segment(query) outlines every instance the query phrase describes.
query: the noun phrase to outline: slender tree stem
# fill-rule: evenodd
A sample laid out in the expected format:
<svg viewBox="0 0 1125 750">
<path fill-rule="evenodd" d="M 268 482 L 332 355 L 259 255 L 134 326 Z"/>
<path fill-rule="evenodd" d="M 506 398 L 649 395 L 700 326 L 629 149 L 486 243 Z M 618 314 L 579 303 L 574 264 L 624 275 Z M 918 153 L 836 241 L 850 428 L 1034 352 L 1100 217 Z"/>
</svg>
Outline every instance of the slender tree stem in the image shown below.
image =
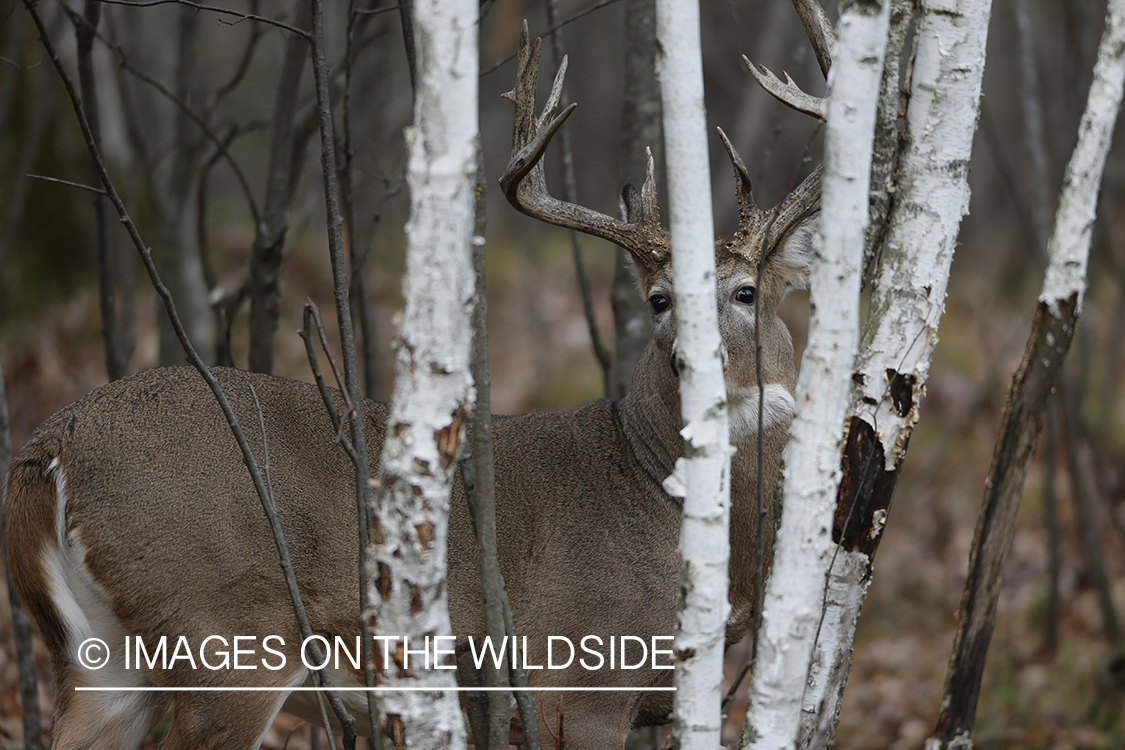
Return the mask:
<svg viewBox="0 0 1125 750">
<path fill-rule="evenodd" d="M 40 39 L 68 94 L 92 160 L 110 200 L 114 206 L 148 273 L 153 286 L 163 302 L 172 327 L 189 361 L 205 380 L 215 396 L 240 449 L 270 525 L 279 556 L 279 561 L 294 609 L 299 631 L 303 640 L 312 634 L 296 582 L 288 549 L 275 508 L 252 451 L 229 402 L 217 380 L 196 352 L 178 316 L 173 299 L 153 263 L 151 251 L 145 243 L 115 188 L 95 141 L 76 89 L 60 60 L 34 0 L 24 0 L 24 4 L 40 33 Z M 347 727 L 354 724 L 336 693 L 330 690 L 328 697 L 347 733 Z M 321 670 L 320 677 L 323 684 L 330 687 L 332 682 L 327 670 Z M 312 658 L 323 660 L 323 654 L 317 653 Z M 319 645 L 314 642 L 310 645 L 319 652 Z M 350 748 L 354 748 L 354 729 Z"/>
</svg>

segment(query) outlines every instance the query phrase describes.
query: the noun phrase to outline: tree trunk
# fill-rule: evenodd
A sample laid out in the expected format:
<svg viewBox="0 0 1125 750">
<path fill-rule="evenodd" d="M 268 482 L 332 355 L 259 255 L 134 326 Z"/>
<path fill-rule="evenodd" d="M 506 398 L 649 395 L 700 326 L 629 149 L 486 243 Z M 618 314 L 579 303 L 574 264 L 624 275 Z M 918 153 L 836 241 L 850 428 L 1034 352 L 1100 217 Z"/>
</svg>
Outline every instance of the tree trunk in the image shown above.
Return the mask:
<svg viewBox="0 0 1125 750">
<path fill-rule="evenodd" d="M 5 564 L 5 572 L 12 618 L 13 635 L 18 664 L 20 704 L 23 716 L 23 747 L 27 750 L 42 750 L 42 741 L 37 678 L 38 674 L 33 647 L 33 632 L 31 619 L 16 597 L 10 578 L 10 572 Z M 3 372 L 0 367 L 0 483 L 6 492 L 6 478 L 12 455 L 9 418 Z M 3 516 L 7 506 L 5 497 L 0 505 L 0 536 L 5 525 Z"/>
<path fill-rule="evenodd" d="M 116 254 L 112 249 L 109 217 L 110 205 L 105 195 L 96 195 L 93 200 L 96 229 L 95 237 L 103 345 L 108 380 L 113 381 L 124 377 L 127 365 L 126 357 L 118 331 L 115 300 Z M 100 21 L 101 3 L 94 0 L 85 0 L 83 21 L 75 21 L 79 78 L 83 102 L 95 142 L 101 147 L 99 101 L 92 60 L 94 35 Z M 98 178 L 95 167 L 90 168 L 95 184 Z"/>
<path fill-rule="evenodd" d="M 414 126 L 410 132 L 408 177 L 411 190 L 403 321 L 396 351 L 396 379 L 383 454 L 369 572 L 372 584 L 370 592 L 377 635 L 395 639 L 381 642 L 376 666 L 383 670 L 392 654 L 398 667 L 404 667 L 401 637 L 409 638 L 411 650 L 421 649 L 424 633 L 444 640 L 442 648 L 453 649 L 445 586 L 447 521 L 451 488 L 470 415 L 472 382 L 470 374 L 472 296 L 433 293 L 442 289 L 462 289 L 474 275 L 471 244 L 474 231 L 474 182 L 478 108 L 477 5 L 471 0 L 420 0 L 414 4 L 414 26 L 417 56 Z M 386 728 L 399 746 L 464 748 L 466 735 L 455 692 L 388 692 L 384 699 Z M 381 675 L 384 686 L 455 686 L 453 659 L 435 669 L 418 669 L 416 653 L 412 676 L 404 676 L 394 664 Z"/>
<path fill-rule="evenodd" d="M 625 0 L 625 74 L 621 129 L 622 153 L 620 182 L 641 181 L 647 170 L 646 148 L 652 148 L 658 171 L 656 178 L 659 185 L 659 166 L 665 162 L 660 154 L 661 138 L 661 107 L 659 86 L 653 70 L 657 58 L 654 0 Z M 631 259 L 626 252 L 616 252 L 611 298 L 614 322 L 614 349 L 610 398 L 622 398 L 630 390 L 634 371 L 641 355 L 651 338 L 652 324 L 651 315 L 646 303 L 637 292 L 636 278 Z"/>
<path fill-rule="evenodd" d="M 211 359 L 212 328 L 206 288 L 199 256 L 188 248 L 194 247 L 186 238 L 191 225 L 188 219 L 189 200 L 198 170 L 198 159 L 202 138 L 197 125 L 183 112 L 177 109 L 174 113 L 175 152 L 159 200 L 160 223 L 156 242 L 152 248 L 155 261 L 176 303 L 181 319 L 190 339 L 206 361 Z M 191 98 L 191 78 L 194 70 L 199 14 L 195 9 L 179 8 L 175 43 L 177 47 L 174 80 L 174 93 L 179 102 L 188 102 Z M 159 316 L 159 361 L 161 365 L 183 364 L 184 355 L 177 336 L 167 316 Z"/>
<path fill-rule="evenodd" d="M 250 328 L 249 369 L 270 374 L 273 368 L 274 346 L 279 314 L 279 280 L 283 249 L 288 226 L 288 212 L 295 181 L 291 177 L 295 137 L 295 120 L 300 82 L 308 54 L 308 41 L 291 33 L 286 40 L 284 58 L 278 83 L 271 122 L 273 129 L 263 214 L 257 227 L 251 257 L 249 275 L 250 303 Z M 295 24 L 301 29 L 309 26 L 308 2 L 300 2 Z"/>
<path fill-rule="evenodd" d="M 818 647 L 834 646 L 838 639 L 851 640 L 851 631 L 836 628 L 833 609 L 854 607 L 855 592 L 825 585 L 837 551 L 831 535 L 840 476 L 838 462 L 852 383 L 851 373 L 859 338 L 859 301 L 873 140 L 890 11 L 890 0 L 848 6 L 841 16 L 830 74 L 819 257 L 812 267 L 809 342 L 802 359 L 797 398 L 798 407 L 785 453 L 784 501 L 771 576 L 767 585 L 743 744 L 756 749 L 790 748 L 817 723 L 823 706 L 805 695 L 824 683 L 836 665 L 823 663 Z"/>
<path fill-rule="evenodd" d="M 715 748 L 721 744 L 721 686 L 728 599 L 730 445 L 724 374 L 719 354 L 721 346 L 715 301 L 715 260 L 698 4 L 657 0 L 657 32 L 662 56 L 656 61 L 662 97 L 669 192 L 669 204 L 676 319 L 683 429 L 685 490 L 680 550 L 682 556 L 680 609 L 675 636 L 675 683 L 674 733 L 680 748 Z"/>
<path fill-rule="evenodd" d="M 985 659 L 994 626 L 1004 564 L 1011 544 L 1028 461 L 1033 453 L 1046 407 L 1074 333 L 1085 290 L 1090 241 L 1101 180 L 1125 84 L 1125 0 L 1110 0 L 1105 28 L 1077 143 L 1066 171 L 1048 251 L 1050 259 L 1023 360 L 1014 375 L 970 553 L 970 563 L 938 724 L 926 749 L 970 746 Z"/>
<path fill-rule="evenodd" d="M 841 546 L 827 584 L 832 593 L 824 623 L 836 636 L 822 639 L 817 658 L 821 677 L 806 697 L 806 711 L 816 711 L 823 704 L 819 721 L 807 720 L 806 731 L 816 730 L 813 743 L 821 746 L 832 732 L 850 666 L 851 641 L 871 573 L 871 561 L 877 549 L 927 379 L 960 222 L 968 204 L 967 172 L 978 111 L 991 0 L 961 0 L 954 13 L 946 6 L 924 1 L 920 9 L 903 154 L 899 158 L 897 183 L 875 277 L 871 306 L 852 378 L 856 385 L 841 464 L 842 479 L 836 505 L 833 539 Z"/>
</svg>

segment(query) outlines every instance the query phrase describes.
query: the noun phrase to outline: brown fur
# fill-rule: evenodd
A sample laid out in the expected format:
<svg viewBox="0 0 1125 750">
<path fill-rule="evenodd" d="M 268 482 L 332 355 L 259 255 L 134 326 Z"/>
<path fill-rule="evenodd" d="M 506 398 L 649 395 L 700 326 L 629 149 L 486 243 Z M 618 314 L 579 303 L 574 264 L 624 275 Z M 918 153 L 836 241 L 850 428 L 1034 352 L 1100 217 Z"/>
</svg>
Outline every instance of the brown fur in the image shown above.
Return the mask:
<svg viewBox="0 0 1125 750">
<path fill-rule="evenodd" d="M 276 693 L 176 693 L 116 704 L 112 716 L 94 695 L 69 689 L 92 677 L 76 667 L 68 650 L 76 646 L 52 597 L 43 556 L 58 544 L 55 529 L 56 490 L 47 467 L 58 457 L 65 472 L 68 537 L 85 549 L 85 564 L 124 633 L 151 641 L 185 635 L 196 645 L 209 635 L 282 635 L 289 664 L 279 672 L 177 668 L 138 675 L 144 684 L 174 686 L 291 684 L 302 679 L 292 610 L 260 504 L 222 414 L 199 374 L 187 367 L 153 370 L 101 387 L 47 420 L 18 451 L 9 475 L 7 557 L 17 593 L 36 619 L 54 659 L 59 690 L 56 749 L 111 747 L 123 727 L 155 722 L 171 703 L 176 712 L 166 747 L 252 747 L 280 701 Z M 655 316 L 655 333 L 636 371 L 632 393 L 618 402 L 599 400 L 574 410 L 495 417 L 497 516 L 500 560 L 519 633 L 528 636 L 528 663 L 544 664 L 547 635 L 567 636 L 577 645 L 583 636 L 672 635 L 675 623 L 681 502 L 661 488 L 681 453 L 678 383 L 671 366 L 675 334 L 671 311 Z M 251 384 L 261 404 L 270 457 L 271 483 L 313 632 L 352 639 L 359 632 L 354 478 L 313 385 L 229 369 L 215 370 L 257 456 L 264 455 Z M 757 284 L 764 350 L 763 381 L 794 389 L 793 345 L 775 310 L 788 286 L 799 285 L 807 238 L 802 235 L 768 259 L 759 284 L 752 262 L 720 245 L 717 249 L 720 325 L 727 357 L 728 389 L 754 384 L 753 312 L 732 300 L 739 287 Z M 630 727 L 668 721 L 671 695 L 626 693 L 550 693 L 540 700 L 540 733 L 550 738 L 561 713 L 570 750 L 621 745 Z M 732 471 L 730 643 L 745 633 L 754 596 L 757 523 L 756 435 L 739 438 Z M 455 484 L 450 518 L 448 590 L 453 631 L 460 638 L 483 635 L 476 545 L 461 485 Z M 533 686 L 658 686 L 671 684 L 672 671 L 637 670 L 532 670 Z M 773 493 L 788 420 L 763 430 L 766 492 Z M 387 406 L 368 401 L 365 410 L 373 472 L 382 448 Z M 641 290 L 671 295 L 670 263 L 640 269 Z M 765 536 L 769 546 L 773 527 L 767 512 Z"/>
</svg>

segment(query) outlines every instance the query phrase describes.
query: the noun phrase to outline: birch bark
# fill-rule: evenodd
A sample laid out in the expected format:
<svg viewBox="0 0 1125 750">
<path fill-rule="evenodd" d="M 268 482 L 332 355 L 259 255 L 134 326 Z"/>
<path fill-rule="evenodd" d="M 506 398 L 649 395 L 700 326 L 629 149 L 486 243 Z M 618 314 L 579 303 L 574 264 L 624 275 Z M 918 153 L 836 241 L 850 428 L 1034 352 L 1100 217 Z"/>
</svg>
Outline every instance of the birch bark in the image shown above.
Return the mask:
<svg viewBox="0 0 1125 750">
<path fill-rule="evenodd" d="M 830 626 L 822 631 L 821 619 L 825 598 L 834 601 L 843 593 L 824 589 L 836 548 L 831 535 L 840 475 L 839 454 L 851 388 L 851 372 L 859 338 L 859 300 L 873 140 L 890 11 L 890 0 L 848 6 L 842 13 L 830 72 L 820 246 L 810 279 L 812 313 L 809 334 L 798 383 L 798 407 L 785 453 L 784 505 L 775 547 L 773 570 L 766 589 L 757 660 L 754 667 L 743 746 L 757 749 L 792 748 L 800 733 L 807 690 L 825 677 L 816 646 L 830 636 L 841 635 Z"/>
<path fill-rule="evenodd" d="M 478 136 L 477 5 L 471 0 L 420 0 L 413 5 L 417 71 L 414 125 L 410 132 L 408 176 L 412 199 L 404 289 L 405 309 L 396 351 L 396 380 L 383 455 L 369 567 L 376 634 L 397 639 L 381 642 L 375 658 L 385 686 L 454 687 L 455 664 L 452 655 L 438 665 L 419 652 L 428 639 L 432 658 L 436 639 L 451 652 L 453 643 L 445 592 L 447 519 L 451 486 L 471 408 L 472 383 L 469 373 L 472 309 L 474 304 L 471 238 L 474 233 L 475 142 Z M 465 731 L 455 692 L 399 692 L 387 692 L 383 706 L 388 730 L 398 746 L 460 748 L 465 746 Z M 410 637 L 409 654 L 399 637 Z"/>
<path fill-rule="evenodd" d="M 871 561 L 878 544 L 927 380 L 960 223 L 969 206 L 968 167 L 977 120 L 991 0 L 945 0 L 920 4 L 910 101 L 895 194 L 853 379 L 856 384 L 841 465 L 844 479 L 837 498 L 833 539 L 841 546 L 828 576 L 824 622 L 806 696 L 803 746 L 823 746 L 834 728 L 850 664 L 851 643 L 871 574 Z"/>
<path fill-rule="evenodd" d="M 991 0 L 922 2 L 918 23 L 910 103 L 907 111 L 905 149 L 900 160 L 896 190 L 853 381 L 857 384 L 842 461 L 843 474 L 833 535 L 841 548 L 828 580 L 829 598 L 824 628 L 835 632 L 822 640 L 817 658 L 823 676 L 817 675 L 806 697 L 806 712 L 825 706 L 816 725 L 815 743 L 823 742 L 834 727 L 850 664 L 851 642 L 871 573 L 871 560 L 876 551 L 927 380 L 960 223 L 969 206 L 968 167 L 978 114 Z"/>
<path fill-rule="evenodd" d="M 674 732 L 680 748 L 718 748 L 721 744 L 721 685 L 726 623 L 728 615 L 729 501 L 730 448 L 725 386 L 717 319 L 714 242 L 704 101 L 698 2 L 656 1 L 658 50 L 657 69 L 661 91 L 667 167 L 677 339 L 676 346 L 683 423 L 685 492 L 680 547 L 682 557 L 679 612 L 674 648 L 676 654 Z"/>
</svg>

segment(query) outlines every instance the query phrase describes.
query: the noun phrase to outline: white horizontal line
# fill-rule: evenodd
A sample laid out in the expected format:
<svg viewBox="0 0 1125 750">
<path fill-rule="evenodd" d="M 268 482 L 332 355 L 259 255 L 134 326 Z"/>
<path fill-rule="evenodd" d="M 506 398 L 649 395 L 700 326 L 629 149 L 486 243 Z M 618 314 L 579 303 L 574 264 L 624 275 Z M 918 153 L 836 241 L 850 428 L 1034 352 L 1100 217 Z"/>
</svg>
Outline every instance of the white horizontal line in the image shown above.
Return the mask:
<svg viewBox="0 0 1125 750">
<path fill-rule="evenodd" d="M 238 687 L 217 687 L 209 686 L 190 688 L 154 686 L 142 687 L 75 687 L 74 691 L 91 692 L 314 692 L 318 691 L 353 692 L 496 692 L 500 691 L 541 692 L 647 692 L 660 691 L 673 692 L 678 689 L 674 687 L 535 687 L 527 688 L 505 687 L 376 687 L 337 687 L 333 688 L 317 687 L 264 687 L 260 686 Z"/>
</svg>

